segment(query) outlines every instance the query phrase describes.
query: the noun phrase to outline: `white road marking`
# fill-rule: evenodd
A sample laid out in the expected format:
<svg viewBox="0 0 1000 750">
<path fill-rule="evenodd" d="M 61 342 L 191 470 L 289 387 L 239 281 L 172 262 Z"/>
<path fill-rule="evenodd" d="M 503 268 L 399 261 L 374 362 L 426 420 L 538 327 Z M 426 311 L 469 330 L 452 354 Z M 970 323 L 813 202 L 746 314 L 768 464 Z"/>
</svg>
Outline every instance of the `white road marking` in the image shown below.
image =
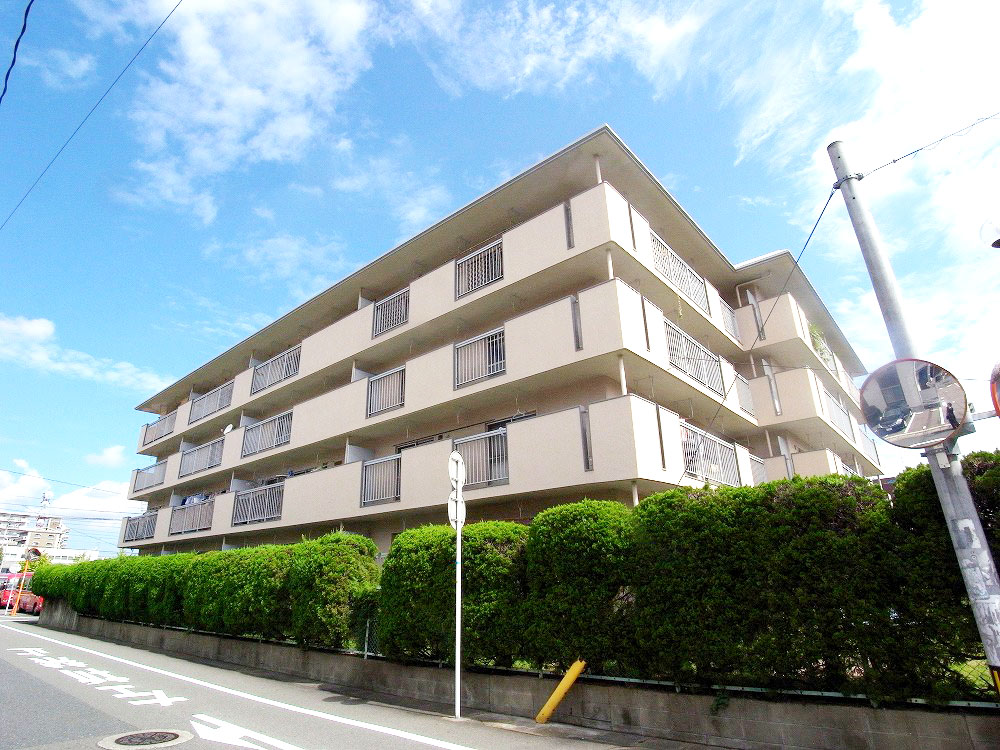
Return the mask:
<svg viewBox="0 0 1000 750">
<path fill-rule="evenodd" d="M 303 750 L 298 747 L 257 732 L 202 714 L 196 714 L 190 722 L 200 737 L 211 741 L 258 750 L 266 750 L 265 747 L 245 741 L 244 738 L 250 738 L 278 750 Z M 195 718 L 218 726 L 210 726 L 194 721 Z"/>
<path fill-rule="evenodd" d="M 362 729 L 397 737 L 444 750 L 474 750 L 472 748 L 405 731 L 351 719 L 266 698 L 147 665 L 49 637 L 16 628 L 9 625 L 0 624 L 0 628 L 102 657 L 147 671 L 163 675 L 203 687 L 270 706 Z"/>
</svg>

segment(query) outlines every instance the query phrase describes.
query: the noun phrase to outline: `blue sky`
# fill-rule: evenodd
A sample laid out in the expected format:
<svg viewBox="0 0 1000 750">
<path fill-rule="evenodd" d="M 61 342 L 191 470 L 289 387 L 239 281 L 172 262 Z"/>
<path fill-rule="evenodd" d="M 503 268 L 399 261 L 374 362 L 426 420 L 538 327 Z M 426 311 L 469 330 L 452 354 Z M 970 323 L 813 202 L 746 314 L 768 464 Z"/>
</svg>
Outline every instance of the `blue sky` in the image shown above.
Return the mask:
<svg viewBox="0 0 1000 750">
<path fill-rule="evenodd" d="M 130 469 L 148 462 L 133 454 L 143 416 L 133 405 L 365 262 L 602 123 L 611 125 L 734 262 L 786 247 L 797 253 L 834 180 L 824 147 L 835 138 L 846 142 L 855 170 L 871 169 L 997 110 L 995 32 L 1000 24 L 1000 5 L 990 0 L 886 3 L 867 0 L 772 2 L 507 2 L 319 0 L 186 0 L 0 233 L 0 508 L 34 507 L 46 491 L 74 529 L 70 545 L 113 550 L 121 512 L 140 508 L 124 501 Z M 986 409 L 989 370 L 999 358 L 996 329 L 1000 258 L 980 237 L 984 222 L 1000 222 L 1000 122 L 997 118 L 872 175 L 863 184 L 904 288 L 920 348 L 963 379 L 978 410 Z M 0 114 L 0 218 L 6 217 L 49 159 L 172 6 L 159 0 L 52 0 L 34 5 Z M 890 359 L 890 349 L 839 194 L 802 261 L 804 267 L 870 370 Z M 0 4 L 0 57 L 5 65 L 20 27 L 23 4 Z M 994 419 L 961 445 L 965 451 L 1000 446 Z M 890 472 L 920 458 L 883 450 Z M 43 477 L 97 487 L 75 488 Z"/>
</svg>

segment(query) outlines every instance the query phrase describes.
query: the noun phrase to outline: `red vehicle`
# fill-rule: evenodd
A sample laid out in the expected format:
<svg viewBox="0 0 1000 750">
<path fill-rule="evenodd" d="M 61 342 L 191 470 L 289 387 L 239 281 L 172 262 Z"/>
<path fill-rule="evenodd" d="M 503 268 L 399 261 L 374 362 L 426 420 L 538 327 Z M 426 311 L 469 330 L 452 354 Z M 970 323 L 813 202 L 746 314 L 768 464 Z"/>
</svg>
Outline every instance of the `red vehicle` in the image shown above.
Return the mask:
<svg viewBox="0 0 1000 750">
<path fill-rule="evenodd" d="M 17 604 L 18 610 L 30 614 L 39 614 L 42 610 L 44 599 L 31 591 L 31 580 L 33 576 L 33 572 L 23 573 L 4 574 L 7 580 L 2 582 L 2 589 L 0 589 L 0 611 L 6 612 Z M 24 577 L 24 587 L 18 600 L 18 590 L 21 586 L 21 577 Z"/>
</svg>

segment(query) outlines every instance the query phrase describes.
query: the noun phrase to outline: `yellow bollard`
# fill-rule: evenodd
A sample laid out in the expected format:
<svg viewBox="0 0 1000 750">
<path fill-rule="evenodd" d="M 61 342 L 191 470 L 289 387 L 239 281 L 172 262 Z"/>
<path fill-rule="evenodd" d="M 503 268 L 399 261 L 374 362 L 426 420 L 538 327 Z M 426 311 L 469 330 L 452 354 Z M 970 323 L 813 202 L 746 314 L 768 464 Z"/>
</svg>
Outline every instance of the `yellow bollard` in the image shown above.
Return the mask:
<svg viewBox="0 0 1000 750">
<path fill-rule="evenodd" d="M 548 700 L 538 713 L 535 719 L 536 723 L 542 724 L 547 722 L 551 715 L 562 700 L 580 674 L 587 665 L 583 660 L 577 660 L 570 668 L 553 692 Z"/>
</svg>

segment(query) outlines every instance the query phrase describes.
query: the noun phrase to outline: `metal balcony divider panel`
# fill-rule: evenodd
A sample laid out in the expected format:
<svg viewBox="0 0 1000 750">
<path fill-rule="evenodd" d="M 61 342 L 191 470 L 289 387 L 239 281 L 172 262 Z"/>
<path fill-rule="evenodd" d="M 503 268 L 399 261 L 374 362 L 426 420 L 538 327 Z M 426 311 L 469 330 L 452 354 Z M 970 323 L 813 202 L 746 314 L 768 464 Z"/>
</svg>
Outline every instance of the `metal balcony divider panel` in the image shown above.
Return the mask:
<svg viewBox="0 0 1000 750">
<path fill-rule="evenodd" d="M 492 431 L 454 440 L 454 447 L 463 457 L 466 467 L 466 485 L 472 485 L 508 482 L 509 476 L 507 434 L 506 428 L 500 428 Z"/>
<path fill-rule="evenodd" d="M 207 416 L 231 405 L 234 385 L 234 381 L 230 381 L 192 400 L 189 418 L 189 425 Z"/>
<path fill-rule="evenodd" d="M 668 319 L 664 319 L 670 364 L 683 371 L 702 384 L 721 395 L 725 392 L 723 385 L 720 357 L 699 343 Z"/>
<path fill-rule="evenodd" d="M 283 380 L 298 374 L 301 354 L 301 345 L 298 345 L 277 355 L 269 360 L 255 367 L 251 387 L 251 394 L 261 391 Z"/>
<path fill-rule="evenodd" d="M 502 239 L 498 239 L 484 247 L 471 253 L 456 261 L 456 299 L 503 278 L 503 262 Z"/>
<path fill-rule="evenodd" d="M 765 466 L 763 459 L 751 454 L 750 457 L 753 485 L 758 485 L 767 481 Z"/>
<path fill-rule="evenodd" d="M 149 467 L 137 470 L 134 482 L 133 491 L 138 491 L 163 483 L 165 478 L 166 464 L 166 460 L 162 460 Z"/>
<path fill-rule="evenodd" d="M 126 542 L 152 538 L 155 534 L 155 530 L 157 515 L 157 511 L 151 511 L 136 517 L 130 517 L 126 519 L 126 524 L 123 539 Z"/>
<path fill-rule="evenodd" d="M 168 533 L 171 535 L 211 529 L 215 503 L 214 498 L 200 502 L 181 506 L 172 507 Z"/>
<path fill-rule="evenodd" d="M 752 416 L 755 415 L 751 390 L 747 379 L 737 372 L 735 375 L 736 381 L 736 386 L 739 404 L 741 409 Z"/>
<path fill-rule="evenodd" d="M 401 496 L 401 456 L 397 454 L 364 462 L 362 468 L 361 506 L 366 506 L 399 501 Z"/>
<path fill-rule="evenodd" d="M 293 412 L 289 411 L 249 426 L 245 428 L 241 456 L 244 457 L 288 443 L 290 439 Z"/>
<path fill-rule="evenodd" d="M 409 296 L 409 288 L 406 288 L 376 303 L 373 307 L 373 338 L 378 336 L 385 332 L 408 322 Z"/>
<path fill-rule="evenodd" d="M 705 280 L 671 249 L 667 243 L 651 230 L 650 234 L 655 268 L 698 306 L 706 312 L 709 312 L 707 289 Z"/>
<path fill-rule="evenodd" d="M 178 476 L 181 477 L 220 465 L 222 460 L 224 437 L 182 453 Z"/>
<path fill-rule="evenodd" d="M 367 416 L 370 417 L 381 412 L 403 406 L 405 398 L 405 365 L 376 376 L 371 377 L 368 382 L 367 397 Z"/>
<path fill-rule="evenodd" d="M 734 339 L 739 340 L 739 332 L 737 319 L 733 308 L 724 300 L 720 298 L 720 304 L 722 312 L 722 319 L 725 329 Z"/>
<path fill-rule="evenodd" d="M 504 329 L 500 328 L 481 335 L 455 345 L 455 386 L 457 387 L 483 379 L 504 373 L 506 363 Z"/>
<path fill-rule="evenodd" d="M 685 473 L 698 479 L 733 486 L 740 486 L 740 480 L 734 445 L 718 438 L 691 425 L 682 423 L 680 429 L 685 461 Z"/>
<path fill-rule="evenodd" d="M 177 412 L 176 410 L 145 426 L 143 432 L 143 445 L 146 445 L 164 436 L 173 432 L 175 425 Z"/>
<path fill-rule="evenodd" d="M 234 499 L 232 526 L 280 519 L 282 510 L 284 482 L 243 491 L 237 493 Z"/>
</svg>

